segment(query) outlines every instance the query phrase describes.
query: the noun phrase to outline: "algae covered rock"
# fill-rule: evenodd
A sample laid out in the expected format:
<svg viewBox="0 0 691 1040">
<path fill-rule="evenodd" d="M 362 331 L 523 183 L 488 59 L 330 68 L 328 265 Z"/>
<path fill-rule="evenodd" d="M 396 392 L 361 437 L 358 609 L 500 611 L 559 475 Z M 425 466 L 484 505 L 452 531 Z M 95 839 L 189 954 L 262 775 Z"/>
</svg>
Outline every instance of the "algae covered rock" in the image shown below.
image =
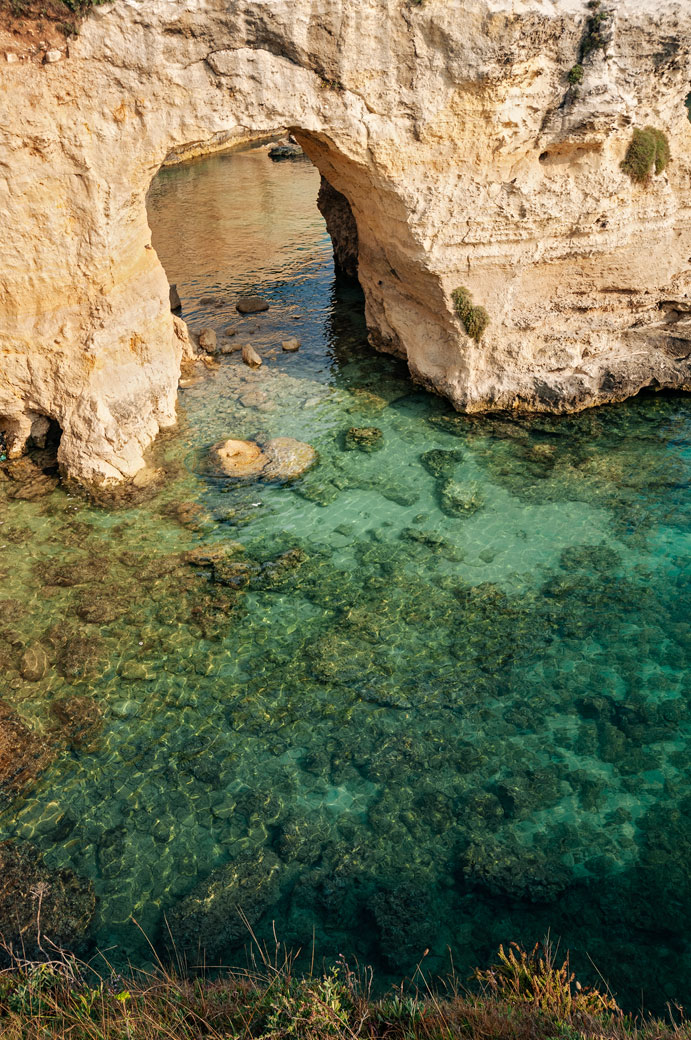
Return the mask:
<svg viewBox="0 0 691 1040">
<path fill-rule="evenodd" d="M 45 949 L 52 951 L 56 946 L 74 951 L 83 939 L 93 916 L 96 899 L 91 881 L 80 877 L 69 869 L 50 870 L 45 864 L 40 851 L 28 843 L 8 841 L 0 843 L 0 935 L 26 958 L 38 958 Z M 40 934 L 38 929 L 40 907 Z"/>
<path fill-rule="evenodd" d="M 52 761 L 54 753 L 42 738 L 31 732 L 16 713 L 4 702 L 0 700 L 0 802 L 3 796 L 15 794 L 33 781 Z"/>
<path fill-rule="evenodd" d="M 253 855 L 248 855 L 213 871 L 168 913 L 167 920 L 171 937 L 177 950 L 196 957 L 203 953 L 208 957 L 217 958 L 228 948 L 249 939 L 249 932 L 243 916 L 253 929 L 277 899 L 281 865 L 277 856 L 271 851 L 260 849 Z"/>
<path fill-rule="evenodd" d="M 486 834 L 481 841 L 471 844 L 463 858 L 463 871 L 468 879 L 480 884 L 493 892 L 532 903 L 552 902 L 569 884 L 571 879 L 569 873 L 556 857 L 552 858 L 535 849 L 521 845 L 510 835 L 505 840 Z"/>
<path fill-rule="evenodd" d="M 423 956 L 425 950 L 433 946 L 438 925 L 431 902 L 421 883 L 417 885 L 409 881 L 403 881 L 394 887 L 378 889 L 369 900 L 369 908 L 373 914 L 378 928 L 383 956 L 391 967 L 398 971 L 402 962 L 415 965 Z"/>
<path fill-rule="evenodd" d="M 440 491 L 440 508 L 448 515 L 454 517 L 464 517 L 472 515 L 484 506 L 484 499 L 481 493 L 475 487 L 462 484 L 449 478 L 442 485 Z"/>
<path fill-rule="evenodd" d="M 358 450 L 369 453 L 380 450 L 383 446 L 383 433 L 379 428 L 373 427 L 352 427 L 346 432 L 344 443 L 345 450 Z"/>
<path fill-rule="evenodd" d="M 96 745 L 96 738 L 100 732 L 103 722 L 101 709 L 95 699 L 87 696 L 74 695 L 58 698 L 51 703 L 50 708 L 51 713 L 64 732 L 64 737 L 72 747 L 93 751 Z"/>
<path fill-rule="evenodd" d="M 462 461 L 463 456 L 462 452 L 455 450 L 448 450 L 434 449 L 423 453 L 420 457 L 421 462 L 427 471 L 433 476 L 438 479 L 447 479 L 451 477 L 457 466 Z"/>
</svg>

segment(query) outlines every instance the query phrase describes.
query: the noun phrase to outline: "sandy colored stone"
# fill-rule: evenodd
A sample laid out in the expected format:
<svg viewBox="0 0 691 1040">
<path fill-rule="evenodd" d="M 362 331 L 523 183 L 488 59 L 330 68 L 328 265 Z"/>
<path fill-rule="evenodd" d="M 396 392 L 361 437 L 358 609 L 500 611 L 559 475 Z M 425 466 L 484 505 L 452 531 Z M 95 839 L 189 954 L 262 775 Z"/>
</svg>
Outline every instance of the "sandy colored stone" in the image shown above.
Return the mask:
<svg viewBox="0 0 691 1040">
<path fill-rule="evenodd" d="M 256 369 L 262 366 L 262 359 L 250 343 L 242 346 L 242 360 L 249 368 Z"/>
<path fill-rule="evenodd" d="M 44 677 L 48 669 L 48 658 L 43 648 L 39 645 L 32 645 L 25 650 L 22 656 L 20 664 L 20 674 L 25 680 L 33 682 L 38 681 Z"/>
<path fill-rule="evenodd" d="M 216 354 L 217 340 L 216 332 L 210 328 L 205 328 L 200 331 L 199 338 L 199 347 L 203 350 L 210 354 Z"/>
<path fill-rule="evenodd" d="M 260 475 L 268 463 L 267 457 L 255 442 L 229 439 L 213 446 L 210 451 L 210 457 L 213 468 L 228 476 L 235 477 L 248 477 Z"/>
<path fill-rule="evenodd" d="M 270 440 L 263 448 L 268 461 L 261 474 L 262 479 L 273 480 L 288 480 L 293 479 L 301 475 L 309 469 L 317 462 L 318 456 L 317 451 L 311 445 L 289 437 L 281 437 Z"/>
<path fill-rule="evenodd" d="M 691 388 L 691 203 L 691 128 L 686 107 L 691 57 L 691 6 L 678 0 L 617 0 L 606 47 L 588 54 L 578 91 L 570 90 L 566 76 L 578 57 L 587 10 L 583 0 L 428 0 L 420 5 L 378 1 L 237 0 L 230 19 L 223 4 L 145 0 L 95 6 L 70 46 L 70 59 L 44 68 L 38 62 L 0 63 L 0 88 L 4 104 L 0 148 L 12 173 L 0 228 L 3 263 L 0 308 L 0 422 L 11 458 L 21 454 L 38 419 L 54 418 L 62 429 L 58 460 L 70 477 L 107 485 L 133 477 L 158 431 L 175 423 L 177 382 L 184 348 L 171 314 L 168 281 L 152 246 L 145 199 L 153 174 L 170 155 L 289 126 L 303 150 L 352 211 L 357 231 L 358 269 L 372 346 L 405 359 L 413 378 L 469 412 L 507 409 L 561 412 L 625 398 L 646 386 Z M 620 168 L 634 128 L 651 124 L 668 134 L 673 161 L 646 185 L 634 185 Z M 452 292 L 463 285 L 491 320 L 479 344 L 469 338 L 454 309 Z M 345 222 L 333 223 L 338 246 Z"/>
<path fill-rule="evenodd" d="M 297 338 L 294 337 L 282 342 L 281 346 L 283 351 L 288 352 L 294 352 L 298 351 L 301 345 L 301 341 Z"/>
</svg>

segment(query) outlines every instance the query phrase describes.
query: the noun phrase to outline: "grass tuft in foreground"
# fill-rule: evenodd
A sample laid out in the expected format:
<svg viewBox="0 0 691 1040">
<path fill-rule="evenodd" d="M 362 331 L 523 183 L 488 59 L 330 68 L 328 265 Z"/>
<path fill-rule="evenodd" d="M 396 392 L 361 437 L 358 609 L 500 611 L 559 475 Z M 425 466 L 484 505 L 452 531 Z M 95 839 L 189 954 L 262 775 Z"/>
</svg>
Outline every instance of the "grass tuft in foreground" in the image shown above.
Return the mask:
<svg viewBox="0 0 691 1040">
<path fill-rule="evenodd" d="M 678 1021 L 637 1020 L 623 1013 L 610 995 L 579 986 L 566 962 L 558 965 L 549 944 L 528 953 L 516 946 L 500 951 L 497 965 L 475 974 L 480 991 L 469 994 L 452 978 L 437 993 L 421 982 L 409 993 L 403 987 L 378 1000 L 372 996 L 372 972 L 352 972 L 344 961 L 324 974 L 296 975 L 291 957 L 264 961 L 256 970 L 230 972 L 211 978 L 158 968 L 155 972 L 135 972 L 127 979 L 114 974 L 102 978 L 67 954 L 43 963 L 18 960 L 0 974 L 0 1036 L 5 1040 L 159 1040 L 402 1040 L 596 1040 L 691 1040 L 691 1026 L 677 1013 Z"/>
</svg>

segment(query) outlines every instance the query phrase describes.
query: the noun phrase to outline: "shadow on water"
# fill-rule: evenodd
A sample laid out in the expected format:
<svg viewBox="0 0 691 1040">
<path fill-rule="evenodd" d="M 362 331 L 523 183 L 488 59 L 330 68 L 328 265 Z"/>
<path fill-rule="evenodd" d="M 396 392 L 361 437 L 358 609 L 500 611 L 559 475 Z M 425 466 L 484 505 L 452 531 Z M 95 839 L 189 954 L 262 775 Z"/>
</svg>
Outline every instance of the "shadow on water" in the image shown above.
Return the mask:
<svg viewBox="0 0 691 1040">
<path fill-rule="evenodd" d="M 12 476 L 0 481 L 0 573 L 4 632 L 0 721 L 0 837 L 40 848 L 53 881 L 53 934 L 75 919 L 74 900 L 97 899 L 82 943 L 140 963 L 150 955 L 130 916 L 164 949 L 169 928 L 180 951 L 196 964 L 201 941 L 207 962 L 244 962 L 248 934 L 235 909 L 241 905 L 260 940 L 279 939 L 328 959 L 343 953 L 375 965 L 384 984 L 412 972 L 427 947 L 426 971 L 444 972 L 450 953 L 461 977 L 491 958 L 499 942 L 557 938 L 583 979 L 597 981 L 596 967 L 630 1008 L 688 999 L 691 817 L 689 771 L 689 466 L 691 439 L 688 398 L 657 395 L 571 417 L 465 417 L 412 386 L 401 363 L 369 351 L 360 292 L 334 283 L 329 242 L 314 204 L 319 177 L 309 165 L 273 167 L 262 153 L 250 152 L 163 172 L 149 197 L 154 242 L 193 330 L 208 325 L 255 345 L 265 364 L 253 373 L 231 353 L 180 394 L 181 429 L 161 447 L 173 479 L 150 503 L 117 512 L 99 510 L 55 487 L 24 501 Z M 208 476 L 207 447 L 227 437 L 295 437 L 316 447 L 320 462 L 297 481 L 238 484 Z M 264 315 L 242 319 L 233 308 L 238 292 L 261 291 L 273 305 Z M 279 349 L 288 332 L 303 341 L 295 355 Z M 5 748 L 12 748 L 14 771 L 1 771 Z"/>
</svg>

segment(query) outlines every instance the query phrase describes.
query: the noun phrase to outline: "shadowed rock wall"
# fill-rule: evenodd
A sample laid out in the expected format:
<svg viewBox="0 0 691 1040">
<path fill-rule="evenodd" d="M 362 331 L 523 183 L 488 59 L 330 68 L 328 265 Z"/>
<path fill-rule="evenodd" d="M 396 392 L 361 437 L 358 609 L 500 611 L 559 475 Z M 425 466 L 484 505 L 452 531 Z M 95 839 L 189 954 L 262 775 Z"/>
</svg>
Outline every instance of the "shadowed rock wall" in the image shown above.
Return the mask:
<svg viewBox="0 0 691 1040">
<path fill-rule="evenodd" d="M 331 186 L 322 175 L 317 200 L 318 208 L 325 220 L 327 228 L 333 244 L 335 268 L 336 274 L 350 278 L 357 279 L 358 261 L 358 238 L 357 225 L 347 198 Z"/>
</svg>

